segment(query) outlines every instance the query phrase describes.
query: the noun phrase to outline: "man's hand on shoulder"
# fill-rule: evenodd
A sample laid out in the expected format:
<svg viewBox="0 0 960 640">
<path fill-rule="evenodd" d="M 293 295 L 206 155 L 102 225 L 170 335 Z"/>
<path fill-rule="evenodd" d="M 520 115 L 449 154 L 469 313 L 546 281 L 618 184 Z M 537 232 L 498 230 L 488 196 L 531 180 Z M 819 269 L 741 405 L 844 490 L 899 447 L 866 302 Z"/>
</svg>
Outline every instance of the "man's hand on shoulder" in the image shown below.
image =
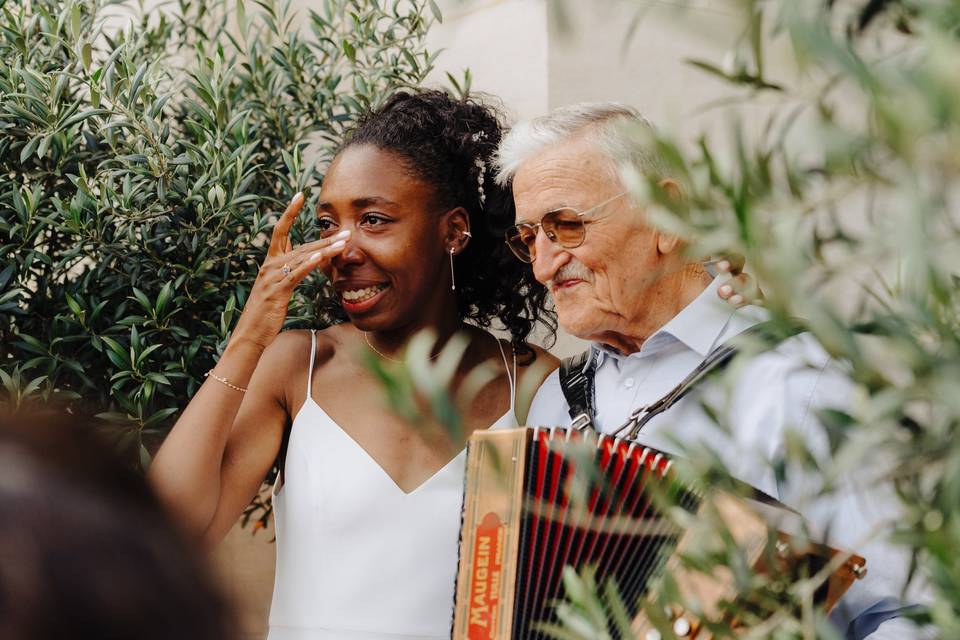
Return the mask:
<svg viewBox="0 0 960 640">
<path fill-rule="evenodd" d="M 717 276 L 725 277 L 726 281 L 718 289 L 718 296 L 736 308 L 751 304 L 763 304 L 764 296 L 755 279 L 743 270 L 745 262 L 744 257 L 738 254 L 729 254 L 715 260 L 708 261 L 707 265 L 711 265 Z"/>
</svg>

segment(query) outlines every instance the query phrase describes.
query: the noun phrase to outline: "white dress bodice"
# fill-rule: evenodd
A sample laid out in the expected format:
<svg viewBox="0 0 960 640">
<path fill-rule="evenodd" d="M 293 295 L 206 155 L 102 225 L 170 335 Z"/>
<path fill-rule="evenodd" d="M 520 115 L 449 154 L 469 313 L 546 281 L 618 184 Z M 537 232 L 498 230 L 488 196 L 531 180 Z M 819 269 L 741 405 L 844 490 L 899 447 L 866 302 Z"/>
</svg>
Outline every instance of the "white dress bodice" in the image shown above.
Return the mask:
<svg viewBox="0 0 960 640">
<path fill-rule="evenodd" d="M 276 577 L 270 615 L 269 640 L 410 640 L 450 638 L 466 453 L 462 452 L 410 493 L 406 493 L 309 395 L 292 423 L 284 466 L 283 485 L 273 496 L 277 549 Z M 517 427 L 514 411 L 516 367 L 513 363 L 510 410 L 489 428 Z M 312 388 L 313 354 L 307 386 Z"/>
</svg>

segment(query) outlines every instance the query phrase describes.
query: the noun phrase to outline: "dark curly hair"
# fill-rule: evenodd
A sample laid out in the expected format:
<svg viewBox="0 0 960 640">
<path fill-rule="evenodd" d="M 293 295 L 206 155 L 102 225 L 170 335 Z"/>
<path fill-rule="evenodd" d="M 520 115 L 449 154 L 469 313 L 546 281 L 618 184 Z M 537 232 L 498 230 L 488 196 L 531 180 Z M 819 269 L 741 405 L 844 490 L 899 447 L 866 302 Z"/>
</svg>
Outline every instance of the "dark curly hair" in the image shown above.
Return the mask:
<svg viewBox="0 0 960 640">
<path fill-rule="evenodd" d="M 502 138 L 501 118 L 497 110 L 476 96 L 457 98 L 438 90 L 396 92 L 381 106 L 364 115 L 346 138 L 338 153 L 351 146 L 366 144 L 397 154 L 412 174 L 433 187 L 436 207 L 447 210 L 460 206 L 468 212 L 472 239 L 454 261 L 458 312 L 460 317 L 488 329 L 496 318 L 509 333 L 514 352 L 530 360 L 533 352 L 526 340 L 537 321 L 543 322 L 553 333 L 557 323 L 546 306 L 546 289 L 535 280 L 529 267 L 515 258 L 503 242 L 504 232 L 514 221 L 514 204 L 511 190 L 497 185 L 492 174 L 492 159 Z"/>
</svg>

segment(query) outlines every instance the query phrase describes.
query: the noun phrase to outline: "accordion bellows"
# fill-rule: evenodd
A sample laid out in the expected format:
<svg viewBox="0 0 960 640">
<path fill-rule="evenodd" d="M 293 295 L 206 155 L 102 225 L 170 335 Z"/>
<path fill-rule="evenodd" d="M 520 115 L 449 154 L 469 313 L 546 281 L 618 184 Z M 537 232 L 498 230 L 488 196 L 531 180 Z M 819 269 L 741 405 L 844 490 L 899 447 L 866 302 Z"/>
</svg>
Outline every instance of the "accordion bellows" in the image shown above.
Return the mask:
<svg viewBox="0 0 960 640">
<path fill-rule="evenodd" d="M 684 487 L 671 471 L 672 462 L 667 455 L 629 441 L 605 436 L 596 437 L 562 429 L 520 429 L 475 432 L 469 442 L 453 637 L 465 640 L 511 640 L 543 637 L 536 623 L 554 622 L 553 605 L 564 596 L 562 577 L 564 566 L 594 568 L 598 585 L 613 577 L 632 618 L 635 638 L 659 638 L 659 634 L 640 606 L 652 583 L 668 564 L 680 590 L 704 603 L 704 612 L 719 617 L 712 604 L 733 595 L 731 580 L 711 579 L 676 565 L 676 555 L 684 550 L 688 539 L 672 520 L 663 516 L 659 505 L 670 504 L 695 514 L 706 502 L 698 492 Z M 787 510 L 724 494 L 709 501 L 721 514 L 736 541 L 754 567 L 762 567 L 768 545 L 770 510 L 791 514 Z M 862 557 L 843 557 L 819 596 L 829 608 L 864 570 Z M 678 636 L 709 638 L 698 620 L 676 611 L 670 622 Z M 792 552 L 817 559 L 820 567 L 838 552 L 824 547 Z M 583 446 L 585 438 L 591 438 L 591 446 Z"/>
</svg>

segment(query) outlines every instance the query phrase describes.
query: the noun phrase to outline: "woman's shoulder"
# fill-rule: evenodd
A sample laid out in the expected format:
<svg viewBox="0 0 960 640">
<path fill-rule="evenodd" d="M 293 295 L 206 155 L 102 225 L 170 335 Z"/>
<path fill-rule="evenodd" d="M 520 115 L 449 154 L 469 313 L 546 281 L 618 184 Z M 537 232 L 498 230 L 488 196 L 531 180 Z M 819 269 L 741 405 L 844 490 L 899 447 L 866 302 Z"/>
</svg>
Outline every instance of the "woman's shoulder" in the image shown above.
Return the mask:
<svg viewBox="0 0 960 640">
<path fill-rule="evenodd" d="M 529 344 L 529 348 L 533 351 L 533 357 L 522 363 L 518 361 L 518 365 L 522 367 L 530 367 L 535 365 L 539 367 L 549 367 L 548 371 L 551 371 L 559 366 L 560 360 L 555 356 L 543 348 L 537 345 Z"/>
<path fill-rule="evenodd" d="M 516 387 L 517 391 L 515 409 L 518 424 L 526 424 L 528 413 L 534 397 L 541 386 L 554 370 L 559 366 L 560 362 L 558 358 L 537 345 L 528 345 L 532 352 L 531 356 L 517 359 L 517 376 Z"/>
<path fill-rule="evenodd" d="M 263 372 L 261 377 L 267 380 L 288 380 L 301 369 L 305 368 L 304 364 L 309 357 L 311 345 L 310 330 L 287 330 L 277 335 L 264 351 L 257 366 L 258 372 Z"/>
<path fill-rule="evenodd" d="M 333 359 L 344 338 L 344 330 L 334 327 L 314 331 L 292 329 L 281 332 L 266 349 L 257 370 L 262 368 L 261 379 L 275 385 L 278 398 L 288 409 L 291 415 L 295 415 L 306 396 L 306 384 L 310 373 L 311 353 L 313 349 L 313 371 L 315 372 Z"/>
<path fill-rule="evenodd" d="M 555 369 L 560 366 L 560 360 L 554 355 L 542 347 L 532 344 L 528 346 L 534 352 L 528 357 L 517 356 L 517 384 L 529 389 L 537 389 L 550 374 Z"/>
<path fill-rule="evenodd" d="M 296 368 L 303 368 L 305 362 L 309 362 L 311 350 L 315 350 L 314 358 L 315 364 L 320 364 L 331 359 L 344 342 L 346 335 L 343 325 L 335 325 L 322 330 L 294 329 L 283 331 L 277 336 L 264 353 L 264 362 L 278 373 L 289 372 Z"/>
</svg>

